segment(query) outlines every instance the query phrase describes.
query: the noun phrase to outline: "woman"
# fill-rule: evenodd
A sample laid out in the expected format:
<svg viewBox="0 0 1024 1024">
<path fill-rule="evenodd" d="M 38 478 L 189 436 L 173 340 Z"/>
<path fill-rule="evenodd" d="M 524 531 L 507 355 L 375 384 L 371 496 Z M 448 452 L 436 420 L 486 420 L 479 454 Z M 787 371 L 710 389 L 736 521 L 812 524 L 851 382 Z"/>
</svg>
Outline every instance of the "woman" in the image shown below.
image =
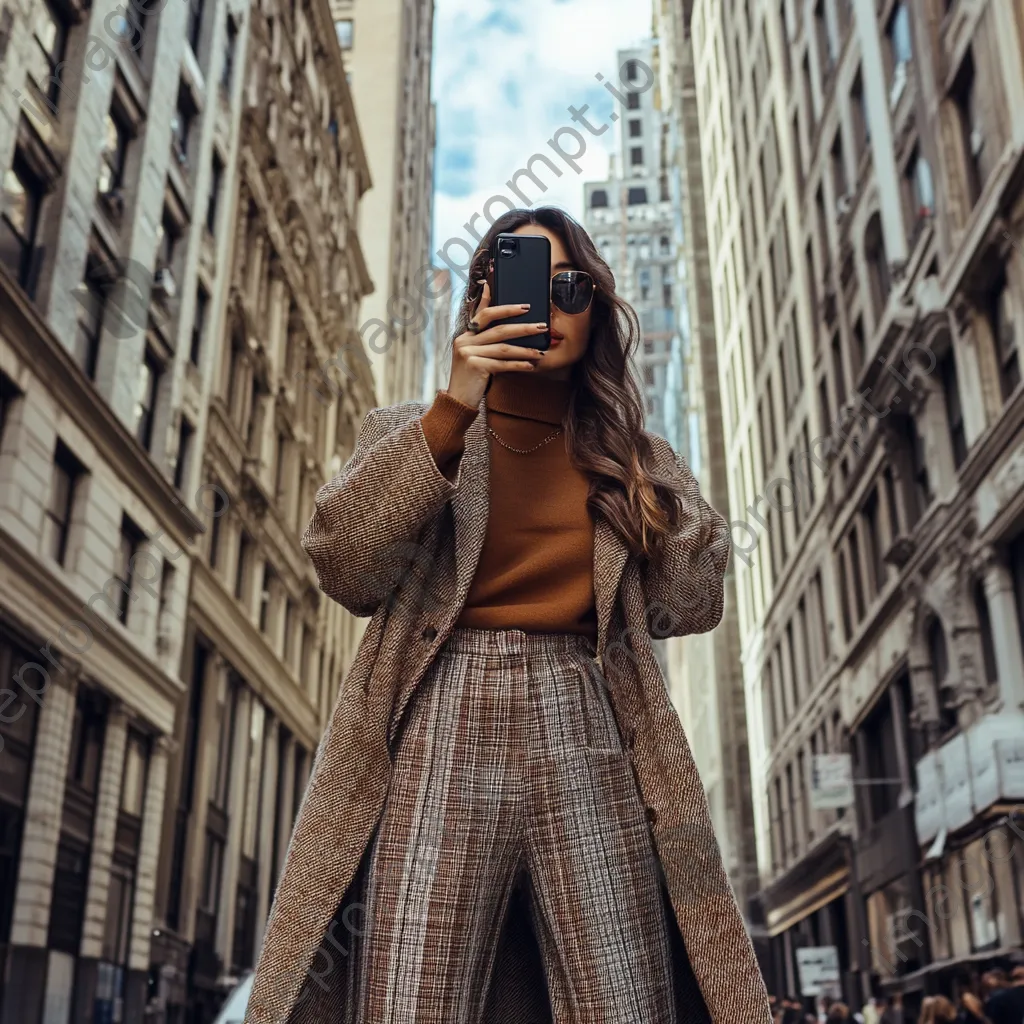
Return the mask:
<svg viewBox="0 0 1024 1024">
<path fill-rule="evenodd" d="M 960 995 L 960 1011 L 956 1019 L 959 1024 L 991 1024 L 985 1014 L 983 1005 L 979 997 L 971 991 L 967 990 Z"/>
<path fill-rule="evenodd" d="M 643 431 L 641 397 L 626 364 L 639 338 L 635 313 L 615 294 L 613 277 L 584 230 L 558 209 L 544 208 L 502 215 L 481 241 L 454 334 L 450 381 L 429 406 L 411 402 L 371 411 L 341 476 L 321 489 L 304 542 L 325 592 L 357 615 L 372 616 L 320 747 L 274 901 L 246 1019 L 252 1022 L 399 1024 L 570 1022 L 769 1024 L 768 998 L 715 841 L 700 780 L 653 654 L 650 638 L 707 631 L 720 620 L 729 537 L 725 521 L 704 502 L 688 469 L 665 441 Z M 491 305 L 491 247 L 498 232 L 547 235 L 551 243 L 551 309 L 533 311 L 551 330 L 552 348 L 542 353 L 525 342 L 544 328 L 498 323 L 520 309 Z"/>
</svg>

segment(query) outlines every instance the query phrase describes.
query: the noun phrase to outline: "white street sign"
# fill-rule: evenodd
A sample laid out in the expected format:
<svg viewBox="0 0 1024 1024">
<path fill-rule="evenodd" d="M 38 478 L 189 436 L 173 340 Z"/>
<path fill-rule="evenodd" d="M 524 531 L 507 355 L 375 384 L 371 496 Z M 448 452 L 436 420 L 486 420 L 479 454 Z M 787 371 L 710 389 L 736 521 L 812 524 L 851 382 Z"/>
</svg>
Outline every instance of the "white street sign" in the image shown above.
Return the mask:
<svg viewBox="0 0 1024 1024">
<path fill-rule="evenodd" d="M 816 810 L 846 808 L 854 805 L 854 791 L 851 758 L 849 754 L 817 754 L 813 757 L 811 769 L 811 806 Z"/>
<path fill-rule="evenodd" d="M 796 952 L 799 980 L 802 995 L 809 997 L 821 995 L 834 995 L 838 993 L 840 978 L 838 952 L 835 946 L 798 948 Z"/>
</svg>

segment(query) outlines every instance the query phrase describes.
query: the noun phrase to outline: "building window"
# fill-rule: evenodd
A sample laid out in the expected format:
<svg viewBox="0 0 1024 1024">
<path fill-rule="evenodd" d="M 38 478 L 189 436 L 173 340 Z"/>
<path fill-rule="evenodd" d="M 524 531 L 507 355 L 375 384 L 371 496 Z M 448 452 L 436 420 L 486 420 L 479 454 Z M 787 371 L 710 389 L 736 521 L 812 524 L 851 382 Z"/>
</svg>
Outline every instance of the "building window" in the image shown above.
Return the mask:
<svg viewBox="0 0 1024 1024">
<path fill-rule="evenodd" d="M 352 48 L 353 42 L 353 34 L 354 24 L 352 19 L 342 19 L 335 22 L 336 33 L 339 46 L 342 50 L 347 50 Z"/>
<path fill-rule="evenodd" d="M 836 58 L 835 41 L 827 17 L 824 0 L 819 0 L 814 11 L 814 25 L 818 55 L 823 77 L 827 78 L 833 70 Z"/>
<path fill-rule="evenodd" d="M 631 147 L 630 152 L 630 162 L 631 166 L 643 166 L 643 147 Z"/>
<path fill-rule="evenodd" d="M 234 753 L 235 727 L 241 683 L 233 673 L 228 679 L 224 706 L 221 711 L 216 770 L 210 800 L 218 808 L 223 811 L 227 811 L 232 767 Z"/>
<path fill-rule="evenodd" d="M 967 456 L 967 446 L 954 352 L 951 346 L 939 365 L 945 400 L 947 422 L 954 464 L 956 469 L 960 468 Z"/>
<path fill-rule="evenodd" d="M 202 343 L 209 300 L 209 296 L 205 288 L 200 284 L 197 288 L 190 347 L 190 361 L 195 367 L 199 366 L 202 347 Z"/>
<path fill-rule="evenodd" d="M 144 807 L 147 772 L 149 757 L 149 739 L 142 734 L 133 730 L 129 730 L 126 745 L 120 808 L 123 812 L 137 818 L 142 817 Z"/>
<path fill-rule="evenodd" d="M 268 562 L 264 564 L 260 603 L 259 624 L 260 631 L 265 634 L 268 630 L 275 577 L 274 571 Z"/>
<path fill-rule="evenodd" d="M 181 492 L 187 483 L 190 468 L 192 447 L 195 430 L 187 418 L 183 415 L 180 420 L 179 433 L 174 472 L 174 488 Z"/>
<path fill-rule="evenodd" d="M 885 586 L 886 578 L 886 564 L 882 557 L 883 552 L 879 511 L 880 507 L 878 488 L 874 487 L 863 508 L 863 522 L 866 551 L 865 555 L 870 575 L 870 591 L 873 596 L 877 596 Z"/>
<path fill-rule="evenodd" d="M 86 898 L 89 856 L 89 846 L 69 836 L 62 835 L 58 844 L 51 896 L 47 942 L 48 947 L 74 957 L 79 950 Z"/>
<path fill-rule="evenodd" d="M 212 158 L 210 183 L 205 222 L 207 229 L 211 234 L 215 232 L 219 193 L 224 166 L 222 161 L 215 151 Z"/>
<path fill-rule="evenodd" d="M 990 305 L 990 318 L 999 370 L 1001 394 L 1005 404 L 1019 385 L 1021 378 L 1020 356 L 1017 341 L 1016 309 L 1005 273 L 1001 273 L 992 294 Z"/>
<path fill-rule="evenodd" d="M 90 380 L 95 379 L 103 322 L 107 299 L 113 283 L 109 265 L 102 262 L 99 254 L 95 249 L 91 249 L 87 258 L 85 274 L 82 285 L 76 295 L 78 302 L 76 334 L 74 355 L 78 364 Z"/>
<path fill-rule="evenodd" d="M 240 534 L 236 565 L 236 571 L 234 587 L 234 597 L 243 601 L 249 564 L 253 547 L 253 541 L 244 530 Z"/>
<path fill-rule="evenodd" d="M 945 707 L 941 691 L 946 684 L 949 671 L 948 650 L 944 630 L 940 620 L 933 616 L 930 621 L 926 632 L 927 644 L 936 692 L 937 704 L 940 710 L 940 728 L 943 734 L 953 729 L 957 725 L 955 712 Z"/>
<path fill-rule="evenodd" d="M 132 592 L 135 570 L 133 562 L 146 538 L 142 530 L 127 516 L 123 516 L 119 540 L 114 578 L 121 585 L 118 600 L 117 618 L 123 624 L 127 624 L 129 600 L 135 596 Z"/>
<path fill-rule="evenodd" d="M 102 959 L 109 963 L 123 966 L 127 964 L 131 929 L 131 920 L 134 901 L 134 871 L 115 860 L 111 867 L 106 903 L 106 918 L 102 951 Z"/>
<path fill-rule="evenodd" d="M 918 518 L 923 515 L 931 503 L 933 496 L 927 465 L 923 435 L 915 418 L 910 417 L 909 423 L 910 435 L 910 449 L 911 475 Z"/>
<path fill-rule="evenodd" d="M 284 629 L 283 662 L 291 669 L 293 666 L 294 656 L 295 610 L 295 606 L 291 599 L 288 599 L 286 603 Z"/>
<path fill-rule="evenodd" d="M 847 196 L 848 190 L 848 184 L 841 132 L 837 130 L 831 149 L 831 158 L 834 190 L 837 198 L 837 202 Z"/>
<path fill-rule="evenodd" d="M 854 150 L 855 158 L 858 164 L 870 141 L 871 134 L 861 72 L 858 71 L 851 90 L 850 99 L 850 108 L 854 134 Z"/>
<path fill-rule="evenodd" d="M 237 28 L 234 18 L 229 15 L 227 19 L 223 61 L 220 83 L 221 89 L 230 94 L 235 59 L 237 38 Z"/>
<path fill-rule="evenodd" d="M 171 139 L 172 153 L 179 166 L 187 169 L 189 161 L 189 146 L 193 124 L 197 111 L 190 91 L 184 83 L 179 83 L 179 87 L 175 112 L 171 120 Z"/>
<path fill-rule="evenodd" d="M 102 159 L 98 182 L 98 192 L 102 195 L 109 195 L 123 186 L 128 143 L 130 138 L 128 129 L 115 111 L 111 110 L 106 116 L 104 125 Z"/>
<path fill-rule="evenodd" d="M 141 63 L 141 52 L 150 15 L 148 8 L 162 2 L 162 0 L 133 0 L 126 14 L 115 17 L 112 22 L 116 27 L 111 34 L 121 41 L 133 54 L 137 62 Z M 159 8 L 152 12 L 154 16 L 159 12 Z"/>
<path fill-rule="evenodd" d="M 44 516 L 42 536 L 44 552 L 61 566 L 65 565 L 66 556 L 77 484 L 83 474 L 83 467 L 62 442 L 58 440 L 52 468 L 50 491 Z"/>
<path fill-rule="evenodd" d="M 629 91 L 627 94 L 627 109 L 632 110 L 636 110 L 640 108 L 640 93 L 633 91 Z"/>
<path fill-rule="evenodd" d="M 67 771 L 67 779 L 88 794 L 96 795 L 98 789 L 106 724 L 105 710 L 99 695 L 82 687 L 76 697 Z"/>
<path fill-rule="evenodd" d="M 219 510 L 215 516 L 210 529 L 210 536 L 208 554 L 208 563 L 212 569 L 218 569 L 220 543 L 221 529 L 220 525 L 223 512 L 226 511 L 226 507 Z"/>
<path fill-rule="evenodd" d="M 199 44 L 204 7 L 204 0 L 188 0 L 188 8 L 186 32 L 187 38 L 194 55 L 199 56 Z"/>
<path fill-rule="evenodd" d="M 907 165 L 904 177 L 904 185 L 909 211 L 909 221 L 913 227 L 934 214 L 935 200 L 933 182 L 930 166 L 916 146 Z"/>
<path fill-rule="evenodd" d="M 2 452 L 2 445 L 8 416 L 16 400 L 21 397 L 21 393 L 15 384 L 7 375 L 0 371 L 0 452 Z"/>
<path fill-rule="evenodd" d="M 634 138 L 639 138 L 642 134 L 642 121 L 639 119 L 630 119 L 629 123 L 629 137 Z"/>
<path fill-rule="evenodd" d="M 147 346 L 139 372 L 137 387 L 137 395 L 134 413 L 136 438 L 146 451 L 150 451 L 153 438 L 153 423 L 162 368 L 153 352 Z"/>
<path fill-rule="evenodd" d="M 157 245 L 156 266 L 157 272 L 173 267 L 177 245 L 182 233 L 179 224 L 166 208 L 157 231 Z"/>
<path fill-rule="evenodd" d="M 7 266 L 21 287 L 32 296 L 35 276 L 35 255 L 41 208 L 45 193 L 42 181 L 33 173 L 20 153 L 16 153 L 12 166 L 5 174 L 3 180 L 3 202 L 0 214 L 0 262 Z"/>
<path fill-rule="evenodd" d="M 906 85 L 907 69 L 913 55 L 911 30 L 908 11 L 905 3 L 901 0 L 896 5 L 890 18 L 887 29 L 888 52 L 890 76 L 890 104 L 894 109 Z"/>
<path fill-rule="evenodd" d="M 630 187 L 627 192 L 627 206 L 639 205 L 643 205 L 647 203 L 647 192 L 646 187 L 640 186 L 636 187 Z"/>
<path fill-rule="evenodd" d="M 604 208 L 608 207 L 608 196 L 606 191 L 602 189 L 595 189 L 590 196 L 590 208 Z"/>
<path fill-rule="evenodd" d="M 26 63 L 28 74 L 40 93 L 44 96 L 51 111 L 57 113 L 61 88 L 59 66 L 64 60 L 68 30 L 66 21 L 55 7 L 45 0 L 32 5 L 29 17 L 33 41 L 30 45 Z"/>
<path fill-rule="evenodd" d="M 986 144 L 983 122 L 980 115 L 981 91 L 977 86 L 972 52 L 968 51 L 950 93 L 955 106 L 960 127 L 964 156 L 964 169 L 969 196 L 973 204 L 980 196 L 985 180 L 985 168 L 981 157 Z"/>
<path fill-rule="evenodd" d="M 638 279 L 641 300 L 646 300 L 649 298 L 651 282 L 649 268 L 645 267 L 640 269 Z"/>
<path fill-rule="evenodd" d="M 990 687 L 998 682 L 998 672 L 995 651 L 993 630 L 988 600 L 985 591 L 983 581 L 979 579 L 975 581 L 973 588 L 973 595 L 975 610 L 978 621 L 980 638 L 982 649 L 982 658 L 985 681 Z"/>
<path fill-rule="evenodd" d="M 890 291 L 891 283 L 880 218 L 877 212 L 872 215 L 866 228 L 864 248 L 867 265 L 874 320 L 876 329 L 881 319 Z"/>
</svg>

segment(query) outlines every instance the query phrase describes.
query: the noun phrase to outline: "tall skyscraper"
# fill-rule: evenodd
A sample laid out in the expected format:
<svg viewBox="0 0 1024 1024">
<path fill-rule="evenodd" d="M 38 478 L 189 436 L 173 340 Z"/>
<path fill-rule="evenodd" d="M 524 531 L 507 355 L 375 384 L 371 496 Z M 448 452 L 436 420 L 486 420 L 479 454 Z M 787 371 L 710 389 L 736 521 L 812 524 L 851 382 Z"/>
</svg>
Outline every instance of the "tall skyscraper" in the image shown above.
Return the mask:
<svg viewBox="0 0 1024 1024">
<path fill-rule="evenodd" d="M 672 248 L 677 255 L 678 325 L 670 355 L 664 403 L 670 440 L 691 466 L 708 501 L 725 515 L 729 508 L 727 451 L 722 426 L 722 407 L 704 205 L 704 194 L 691 39 L 682 6 L 669 0 L 655 0 L 654 11 L 657 40 L 653 61 L 658 77 L 657 99 L 663 122 L 666 167 L 675 218 Z M 727 573 L 725 607 L 721 623 L 711 634 L 668 641 L 669 684 L 700 770 L 727 871 L 760 953 L 764 953 L 758 905 L 753 902 L 758 882 L 742 667 L 740 657 L 734 564 Z"/>
<path fill-rule="evenodd" d="M 361 334 L 374 371 L 378 406 L 421 396 L 424 367 L 423 333 L 428 329 L 432 301 L 427 293 L 433 276 L 430 250 L 433 204 L 433 158 L 435 146 L 435 109 L 430 99 L 434 0 L 331 0 L 332 15 L 345 58 L 373 185 L 361 204 L 360 228 L 374 291 L 362 305 Z"/>
<path fill-rule="evenodd" d="M 1023 738 L 1024 492 L 1017 482 L 1024 457 L 1020 356 L 1024 305 L 1024 11 L 1020 4 L 890 0 L 784 0 L 683 3 L 692 34 L 715 325 L 719 347 L 744 669 L 763 905 L 773 954 L 768 987 L 778 993 L 798 990 L 797 950 L 806 946 L 836 946 L 845 1001 L 858 1006 L 877 984 L 914 990 L 918 976 L 943 989 L 968 959 L 981 968 L 989 951 L 1021 942 L 1020 836 L 999 824 L 1006 808 L 1024 795 L 1016 765 Z M 826 789 L 814 762 L 826 752 L 850 760 L 855 786 Z M 1004 857 L 1008 843 L 1019 856 L 1013 872 L 982 861 L 989 845 Z M 965 870 L 990 880 L 980 900 L 955 883 Z"/>
<path fill-rule="evenodd" d="M 618 292 L 637 310 L 643 335 L 640 352 L 636 356 L 636 367 L 644 396 L 647 428 L 663 436 L 666 432 L 664 402 L 667 368 L 677 321 L 675 282 L 676 273 L 672 207 L 663 148 L 663 119 L 656 105 L 651 51 L 650 47 L 619 51 L 617 57 L 623 76 L 626 105 L 616 122 L 617 146 L 611 162 L 611 177 L 605 181 L 585 183 L 584 224 L 615 275 Z"/>
</svg>

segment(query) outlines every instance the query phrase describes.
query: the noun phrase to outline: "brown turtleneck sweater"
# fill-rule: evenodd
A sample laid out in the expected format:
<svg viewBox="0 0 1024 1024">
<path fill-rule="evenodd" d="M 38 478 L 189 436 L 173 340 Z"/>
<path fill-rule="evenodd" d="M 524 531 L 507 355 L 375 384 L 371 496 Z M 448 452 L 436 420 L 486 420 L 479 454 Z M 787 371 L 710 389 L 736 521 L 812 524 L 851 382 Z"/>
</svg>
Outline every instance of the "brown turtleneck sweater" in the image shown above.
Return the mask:
<svg viewBox="0 0 1024 1024">
<path fill-rule="evenodd" d="M 581 632 L 596 641 L 596 616 L 593 586 L 594 523 L 586 504 L 590 480 L 570 463 L 563 433 L 528 454 L 512 453 L 490 434 L 489 516 L 481 557 L 464 607 L 455 626 L 491 629 L 517 628 L 532 632 Z M 486 396 L 487 423 L 506 444 L 519 449 L 531 449 L 561 425 L 570 399 L 571 383 L 535 374 L 495 374 Z M 453 480 L 467 431 L 479 412 L 440 389 L 421 421 L 426 440 L 440 471 Z"/>
</svg>

